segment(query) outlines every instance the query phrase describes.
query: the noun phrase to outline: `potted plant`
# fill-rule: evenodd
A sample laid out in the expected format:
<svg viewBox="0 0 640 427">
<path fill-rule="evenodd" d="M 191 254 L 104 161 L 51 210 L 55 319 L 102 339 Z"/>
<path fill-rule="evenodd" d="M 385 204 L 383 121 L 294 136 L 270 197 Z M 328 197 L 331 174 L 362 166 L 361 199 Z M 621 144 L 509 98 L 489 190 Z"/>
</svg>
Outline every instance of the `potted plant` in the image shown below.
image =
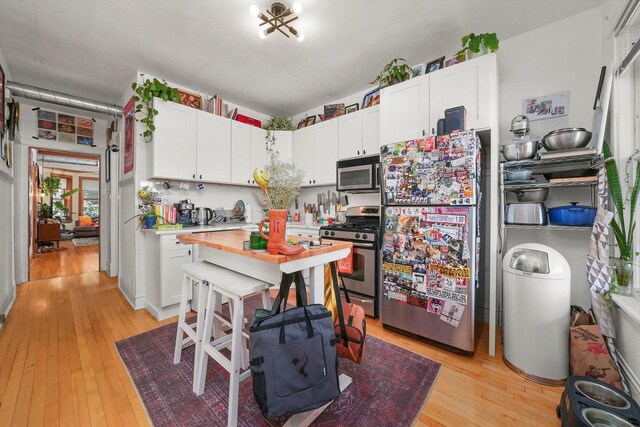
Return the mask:
<svg viewBox="0 0 640 427">
<path fill-rule="evenodd" d="M 618 246 L 619 254 L 618 258 L 612 257 L 611 262 L 611 267 L 615 270 L 618 289 L 614 289 L 617 293 L 624 294 L 630 294 L 630 286 L 633 270 L 633 238 L 635 230 L 635 212 L 640 190 L 640 167 L 636 167 L 635 180 L 632 186 L 629 188 L 625 199 L 623 199 L 619 174 L 616 162 L 613 159 L 605 163 L 605 167 L 610 191 L 616 210 L 616 216 L 611 222 L 611 226 Z M 606 140 L 603 147 L 603 152 L 605 160 L 613 157 L 611 150 Z M 628 227 L 625 218 L 625 204 L 629 206 Z M 626 181 L 630 183 L 629 176 Z"/>
<path fill-rule="evenodd" d="M 271 118 L 263 125 L 263 129 L 270 131 L 280 130 L 287 131 L 294 131 L 295 127 L 290 119 L 283 117 L 271 116 Z"/>
<path fill-rule="evenodd" d="M 383 69 L 374 81 L 370 82 L 370 84 L 377 84 L 380 88 L 398 83 L 409 79 L 412 74 L 412 69 L 403 58 L 396 58 L 389 62 Z"/>
<path fill-rule="evenodd" d="M 471 58 L 483 55 L 489 52 L 496 52 L 499 48 L 499 42 L 496 33 L 486 33 L 478 34 L 470 33 L 461 38 L 462 49 L 456 53 L 456 57 L 466 54 L 468 51 L 468 57 Z"/>
<path fill-rule="evenodd" d="M 63 200 L 79 191 L 79 188 L 72 189 L 60 195 L 60 200 L 53 201 L 53 196 L 60 190 L 61 182 L 60 177 L 50 176 L 43 179 L 42 188 L 44 194 L 49 197 L 49 204 L 45 203 L 39 203 L 38 208 L 39 217 L 43 219 L 55 219 L 62 223 L 63 220 L 66 219 L 70 211 L 64 204 Z"/>
<path fill-rule="evenodd" d="M 165 80 L 160 81 L 156 77 L 152 80 L 146 78 L 141 85 L 135 82 L 130 85 L 136 94 L 133 98 L 136 103 L 135 109 L 135 113 L 142 113 L 144 108 L 144 117 L 140 119 L 136 118 L 137 121 L 146 125 L 146 129 L 141 135 L 144 141 L 148 143 L 152 140 L 153 132 L 155 131 L 154 118 L 159 112 L 153 108 L 153 98 L 157 97 L 167 101 L 180 102 L 180 94 L 178 89 L 169 86 Z"/>
</svg>

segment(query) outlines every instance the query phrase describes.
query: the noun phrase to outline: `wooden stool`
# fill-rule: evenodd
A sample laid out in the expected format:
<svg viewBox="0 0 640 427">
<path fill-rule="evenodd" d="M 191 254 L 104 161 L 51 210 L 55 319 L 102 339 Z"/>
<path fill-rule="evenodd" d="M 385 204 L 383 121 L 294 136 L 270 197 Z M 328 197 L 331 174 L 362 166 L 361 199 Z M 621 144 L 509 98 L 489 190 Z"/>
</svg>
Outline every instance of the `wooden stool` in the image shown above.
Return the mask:
<svg viewBox="0 0 640 427">
<path fill-rule="evenodd" d="M 205 311 L 204 325 L 202 344 L 196 348 L 201 352 L 196 358 L 197 362 L 194 379 L 193 390 L 197 395 L 201 395 L 204 391 L 208 361 L 208 355 L 230 373 L 228 416 L 228 426 L 237 426 L 239 382 L 250 376 L 247 345 L 248 333 L 242 330 L 245 323 L 243 301 L 248 297 L 258 293 L 262 294 L 263 308 L 271 309 L 271 301 L 268 291 L 270 285 L 261 281 L 227 269 L 211 265 L 216 271 L 213 277 L 208 280 L 209 286 Z M 220 307 L 223 295 L 229 298 L 230 322 L 217 312 L 216 308 Z M 222 324 L 229 326 L 232 334 L 228 335 L 222 331 Z M 230 350 L 230 359 L 220 351 L 226 348 Z M 213 341 L 209 338 L 213 333 Z"/>
<path fill-rule="evenodd" d="M 196 378 L 195 375 L 202 340 L 202 334 L 204 330 L 204 323 L 206 302 L 205 298 L 208 290 L 208 281 L 215 276 L 215 269 L 211 269 L 212 265 L 205 262 L 182 264 L 183 276 L 183 280 L 180 304 L 179 316 L 177 325 L 176 340 L 174 352 L 174 364 L 180 363 L 182 350 L 187 347 L 195 344 L 194 363 L 194 382 Z M 195 324 L 195 328 L 191 325 L 187 324 L 186 319 L 188 301 L 192 298 L 193 283 L 199 283 L 198 290 L 198 297 L 197 318 Z"/>
</svg>

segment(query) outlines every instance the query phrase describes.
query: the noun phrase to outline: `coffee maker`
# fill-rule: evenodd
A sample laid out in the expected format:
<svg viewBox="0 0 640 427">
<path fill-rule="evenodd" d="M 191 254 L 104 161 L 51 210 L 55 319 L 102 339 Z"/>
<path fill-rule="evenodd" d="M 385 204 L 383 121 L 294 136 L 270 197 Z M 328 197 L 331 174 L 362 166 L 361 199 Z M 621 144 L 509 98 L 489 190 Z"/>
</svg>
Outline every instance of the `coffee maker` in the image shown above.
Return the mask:
<svg viewBox="0 0 640 427">
<path fill-rule="evenodd" d="M 186 199 L 174 204 L 174 206 L 177 212 L 177 222 L 185 227 L 191 227 L 195 226 L 195 222 L 193 216 L 194 204 L 188 199 Z"/>
</svg>

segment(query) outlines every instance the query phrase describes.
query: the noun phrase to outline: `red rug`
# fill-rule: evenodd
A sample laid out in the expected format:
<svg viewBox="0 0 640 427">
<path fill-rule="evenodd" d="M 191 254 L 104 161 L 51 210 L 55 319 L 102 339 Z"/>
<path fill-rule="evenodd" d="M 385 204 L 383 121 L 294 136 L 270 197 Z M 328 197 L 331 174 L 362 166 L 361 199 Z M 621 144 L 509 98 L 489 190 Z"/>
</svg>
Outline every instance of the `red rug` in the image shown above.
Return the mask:
<svg viewBox="0 0 640 427">
<path fill-rule="evenodd" d="M 181 363 L 173 365 L 176 324 L 172 324 L 117 342 L 116 346 L 145 406 L 152 423 L 156 426 L 226 426 L 228 398 L 228 373 L 212 360 L 209 361 L 205 391 L 202 396 L 196 396 L 192 391 L 193 361 L 194 346 L 183 350 Z M 440 364 L 369 335 L 362 364 L 358 365 L 348 360 L 340 359 L 338 372 L 348 374 L 354 380 L 312 425 L 317 426 L 409 426 L 416 417 L 427 398 L 441 368 Z M 253 397 L 251 378 L 240 383 L 240 392 L 238 426 L 281 426 L 287 419 L 264 419 Z"/>
</svg>

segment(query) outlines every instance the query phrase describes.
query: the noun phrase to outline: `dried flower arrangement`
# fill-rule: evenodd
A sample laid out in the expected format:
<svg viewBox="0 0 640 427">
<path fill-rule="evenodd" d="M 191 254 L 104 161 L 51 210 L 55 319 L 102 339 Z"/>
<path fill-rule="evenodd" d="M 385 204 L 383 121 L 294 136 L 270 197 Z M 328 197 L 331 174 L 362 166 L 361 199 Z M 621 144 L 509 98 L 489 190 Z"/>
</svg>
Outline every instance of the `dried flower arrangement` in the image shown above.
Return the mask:
<svg viewBox="0 0 640 427">
<path fill-rule="evenodd" d="M 280 159 L 278 151 L 275 148 L 275 137 L 268 141 L 268 162 L 264 171 L 257 169 L 254 172 L 254 178 L 264 189 L 267 199 L 264 207 L 269 210 L 274 209 L 287 209 L 298 194 L 306 172 L 297 168 L 293 162 L 289 161 L 285 162 Z"/>
</svg>

